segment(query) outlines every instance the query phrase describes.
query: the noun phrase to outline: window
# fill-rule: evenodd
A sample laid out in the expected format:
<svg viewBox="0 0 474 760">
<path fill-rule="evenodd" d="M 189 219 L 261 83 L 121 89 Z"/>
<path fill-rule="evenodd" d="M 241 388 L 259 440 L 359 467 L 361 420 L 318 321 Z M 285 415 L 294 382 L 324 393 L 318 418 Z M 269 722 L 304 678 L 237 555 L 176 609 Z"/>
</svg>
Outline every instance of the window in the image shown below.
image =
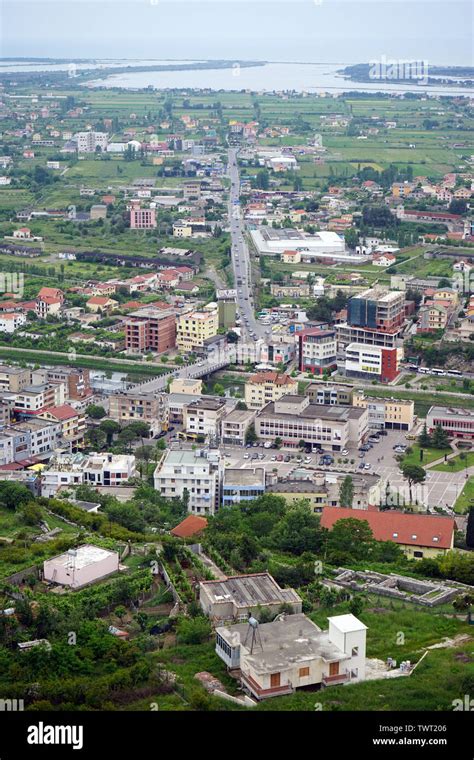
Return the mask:
<svg viewBox="0 0 474 760">
<path fill-rule="evenodd" d="M 310 668 L 308 667 L 304 667 L 299 669 L 299 677 L 301 678 L 309 676 L 310 672 Z"/>
<path fill-rule="evenodd" d="M 357 646 L 355 647 L 353 647 L 352 650 L 351 656 L 353 656 L 354 657 L 359 655 L 359 647 Z"/>
</svg>

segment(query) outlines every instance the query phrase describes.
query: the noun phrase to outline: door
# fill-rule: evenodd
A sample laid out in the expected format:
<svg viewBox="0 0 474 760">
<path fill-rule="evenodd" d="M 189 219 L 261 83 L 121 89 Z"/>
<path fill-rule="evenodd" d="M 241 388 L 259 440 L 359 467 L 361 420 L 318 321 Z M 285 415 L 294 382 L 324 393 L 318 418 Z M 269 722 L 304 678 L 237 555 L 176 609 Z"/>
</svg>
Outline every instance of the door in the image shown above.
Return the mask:
<svg viewBox="0 0 474 760">
<path fill-rule="evenodd" d="M 271 688 L 278 687 L 280 686 L 280 673 L 275 673 L 270 675 L 270 684 Z"/>
<path fill-rule="evenodd" d="M 329 676 L 334 676 L 339 674 L 339 662 L 334 662 L 329 664 Z"/>
</svg>

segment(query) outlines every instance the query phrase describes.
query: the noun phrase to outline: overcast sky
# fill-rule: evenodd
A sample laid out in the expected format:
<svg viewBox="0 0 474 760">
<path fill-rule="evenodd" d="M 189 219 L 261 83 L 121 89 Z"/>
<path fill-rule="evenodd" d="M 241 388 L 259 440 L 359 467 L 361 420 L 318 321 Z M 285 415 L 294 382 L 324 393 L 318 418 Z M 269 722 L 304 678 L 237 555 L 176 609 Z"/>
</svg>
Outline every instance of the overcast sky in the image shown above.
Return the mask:
<svg viewBox="0 0 474 760">
<path fill-rule="evenodd" d="M 423 59 L 431 63 L 473 65 L 473 2 L 465 0 L 292 0 L 134 0 L 1 0 L 1 56 L 42 57 L 204 58 L 253 59 L 280 61 L 365 62 L 379 57 Z"/>
</svg>

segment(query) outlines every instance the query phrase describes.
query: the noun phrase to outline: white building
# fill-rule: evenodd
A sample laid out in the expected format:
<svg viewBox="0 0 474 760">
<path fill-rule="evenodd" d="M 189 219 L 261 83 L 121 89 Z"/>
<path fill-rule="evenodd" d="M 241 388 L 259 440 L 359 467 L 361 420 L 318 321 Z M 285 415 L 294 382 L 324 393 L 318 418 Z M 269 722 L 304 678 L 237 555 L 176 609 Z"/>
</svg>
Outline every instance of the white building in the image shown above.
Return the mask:
<svg viewBox="0 0 474 760">
<path fill-rule="evenodd" d="M 77 589 L 106 577 L 118 571 L 119 567 L 119 556 L 117 552 L 110 551 L 91 545 L 82 545 L 76 549 L 72 549 L 51 559 L 44 561 L 43 568 L 44 580 Z"/>
<path fill-rule="evenodd" d="M 12 334 L 20 327 L 26 323 L 26 315 L 22 313 L 15 313 L 12 312 L 8 313 L 4 313 L 0 315 L 0 332 Z"/>
<path fill-rule="evenodd" d="M 327 231 L 321 231 L 312 235 L 296 229 L 275 229 L 271 227 L 262 226 L 251 232 L 252 239 L 260 255 L 280 255 L 286 250 L 300 251 L 302 259 L 325 258 L 348 262 L 355 262 L 364 261 L 366 257 L 346 251 L 344 239 L 335 232 Z"/>
<path fill-rule="evenodd" d="M 202 451 L 167 450 L 158 464 L 154 473 L 154 488 L 164 497 L 168 499 L 178 498 L 182 499 L 187 492 L 188 502 L 188 511 L 197 514 L 214 514 L 219 504 L 220 468 L 219 454 L 215 454 L 215 460 L 210 456 L 210 452 Z"/>
<path fill-rule="evenodd" d="M 296 689 L 320 684 L 324 686 L 347 684 L 365 680 L 366 654 L 366 626 L 351 614 L 329 617 L 329 630 L 323 631 L 303 614 L 278 616 L 273 622 L 260 625 L 253 617 L 246 623 L 216 629 L 216 652 L 231 670 L 239 669 L 242 686 L 249 695 L 259 700 L 293 693 Z"/>
<path fill-rule="evenodd" d="M 98 147 L 102 151 L 107 151 L 108 137 L 106 132 L 86 131 L 75 133 L 74 138 L 73 138 L 77 145 L 78 153 L 94 153 Z"/>
<path fill-rule="evenodd" d="M 135 465 L 136 459 L 134 455 L 117 455 L 109 453 L 91 453 L 88 457 L 84 464 L 84 483 L 94 486 L 120 486 L 126 484 L 129 479 L 137 475 L 137 471 Z"/>
</svg>

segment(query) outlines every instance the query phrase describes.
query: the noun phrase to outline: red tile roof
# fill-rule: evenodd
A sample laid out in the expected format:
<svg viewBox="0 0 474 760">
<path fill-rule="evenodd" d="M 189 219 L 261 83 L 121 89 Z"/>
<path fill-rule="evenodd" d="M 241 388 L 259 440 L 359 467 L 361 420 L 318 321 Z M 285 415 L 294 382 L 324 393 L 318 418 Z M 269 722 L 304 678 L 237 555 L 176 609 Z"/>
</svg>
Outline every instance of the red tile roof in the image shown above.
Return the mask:
<svg viewBox="0 0 474 760">
<path fill-rule="evenodd" d="M 372 531 L 374 538 L 379 541 L 392 541 L 399 544 L 406 545 L 447 549 L 451 548 L 455 522 L 451 517 L 404 513 L 390 510 L 384 511 L 369 511 L 336 507 L 324 507 L 322 513 L 321 526 L 330 530 L 338 520 L 351 518 L 367 521 Z"/>
<path fill-rule="evenodd" d="M 189 515 L 173 529 L 170 531 L 172 535 L 183 538 L 189 537 L 200 532 L 206 528 L 208 523 L 207 519 L 196 515 Z"/>
<path fill-rule="evenodd" d="M 288 375 L 274 371 L 270 371 L 266 372 L 262 372 L 252 375 L 249 379 L 249 383 L 273 383 L 276 385 L 292 385 L 296 384 L 296 381 Z"/>
<path fill-rule="evenodd" d="M 54 417 L 58 420 L 65 420 L 73 418 L 78 416 L 78 412 L 70 405 L 65 404 L 63 405 L 45 408 L 42 413 L 45 414 L 47 413 Z"/>
</svg>

